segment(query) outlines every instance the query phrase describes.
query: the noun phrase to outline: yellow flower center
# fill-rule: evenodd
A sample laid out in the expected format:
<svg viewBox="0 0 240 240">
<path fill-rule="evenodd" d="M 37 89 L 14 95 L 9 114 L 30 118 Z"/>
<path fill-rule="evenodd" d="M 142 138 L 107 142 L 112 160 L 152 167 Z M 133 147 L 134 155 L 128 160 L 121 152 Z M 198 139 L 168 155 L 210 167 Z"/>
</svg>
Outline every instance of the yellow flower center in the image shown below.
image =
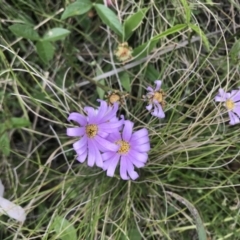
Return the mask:
<svg viewBox="0 0 240 240">
<path fill-rule="evenodd" d="M 127 154 L 129 151 L 130 150 L 130 146 L 128 142 L 121 140 L 117 141 L 116 140 L 116 144 L 120 146 L 120 147 L 118 151 L 119 154 Z"/>
<path fill-rule="evenodd" d="M 120 97 L 118 94 L 111 94 L 109 98 L 109 102 L 112 104 L 116 102 L 119 102 L 121 98 Z"/>
<path fill-rule="evenodd" d="M 97 135 L 98 129 L 97 125 L 93 124 L 89 124 L 91 125 L 87 125 L 86 128 L 86 133 L 89 138 L 93 138 Z"/>
<path fill-rule="evenodd" d="M 229 99 L 225 102 L 226 104 L 226 106 L 228 110 L 233 110 L 235 105 L 233 101 Z"/>
<path fill-rule="evenodd" d="M 158 101 L 160 103 L 164 102 L 163 101 L 163 96 L 162 92 L 155 92 L 153 98 L 153 99 Z"/>
</svg>

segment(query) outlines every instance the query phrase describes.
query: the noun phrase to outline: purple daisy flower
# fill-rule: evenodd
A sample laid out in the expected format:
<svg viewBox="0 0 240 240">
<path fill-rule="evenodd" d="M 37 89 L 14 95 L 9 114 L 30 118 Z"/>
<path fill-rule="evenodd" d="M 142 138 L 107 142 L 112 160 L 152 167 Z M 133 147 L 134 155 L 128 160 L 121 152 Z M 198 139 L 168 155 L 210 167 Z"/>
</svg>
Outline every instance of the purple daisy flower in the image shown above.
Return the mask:
<svg viewBox="0 0 240 240">
<path fill-rule="evenodd" d="M 127 180 L 130 178 L 133 180 L 137 179 L 139 177 L 138 173 L 134 170 L 134 166 L 138 168 L 145 166 L 148 156 L 147 152 L 150 150 L 150 146 L 148 134 L 148 130 L 144 128 L 133 133 L 133 122 L 127 120 L 124 121 L 124 125 L 122 133 L 118 131 L 110 134 L 107 139 L 115 144 L 120 147 L 120 149 L 107 151 L 102 154 L 103 160 L 104 161 L 103 166 L 103 170 L 107 170 L 107 175 L 111 177 L 113 176 L 119 161 L 120 161 L 120 175 L 122 179 Z"/>
<path fill-rule="evenodd" d="M 103 160 L 100 151 L 117 151 L 119 148 L 119 146 L 105 139 L 111 133 L 118 130 L 122 125 L 124 121 L 116 119 L 116 113 L 118 110 L 118 103 L 116 103 L 112 106 L 108 106 L 106 102 L 100 100 L 100 106 L 97 110 L 91 107 L 85 107 L 84 110 L 87 114 L 87 116 L 74 112 L 69 115 L 68 119 L 77 122 L 81 127 L 67 128 L 67 135 L 73 137 L 80 137 L 80 139 L 72 145 L 77 154 L 77 160 L 82 163 L 88 158 L 88 166 L 92 167 L 95 163 L 99 167 L 103 167 Z"/>
<path fill-rule="evenodd" d="M 240 90 L 232 90 L 230 94 L 226 92 L 221 88 L 220 87 L 218 95 L 215 97 L 215 101 L 218 102 L 222 102 L 226 103 L 224 104 L 227 109 L 229 115 L 230 121 L 230 125 L 234 125 L 240 122 Z"/>
<path fill-rule="evenodd" d="M 163 81 L 157 80 L 155 82 L 156 86 L 154 90 L 152 87 L 147 87 L 148 94 L 147 92 L 146 96 L 147 100 L 148 98 L 149 104 L 146 108 L 147 110 L 151 112 L 152 115 L 159 118 L 163 118 L 165 117 L 165 113 L 163 112 L 164 98 L 165 95 L 163 91 L 161 90 L 160 90 L 162 82 Z M 152 110 L 153 108 L 153 112 Z"/>
</svg>

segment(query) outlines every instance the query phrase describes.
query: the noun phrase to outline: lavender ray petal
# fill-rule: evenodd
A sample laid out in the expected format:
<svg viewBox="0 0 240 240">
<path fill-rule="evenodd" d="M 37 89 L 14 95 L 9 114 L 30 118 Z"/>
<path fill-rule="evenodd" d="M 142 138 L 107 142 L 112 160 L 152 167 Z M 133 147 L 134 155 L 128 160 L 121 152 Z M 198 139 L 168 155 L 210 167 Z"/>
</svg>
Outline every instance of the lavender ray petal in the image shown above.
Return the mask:
<svg viewBox="0 0 240 240">
<path fill-rule="evenodd" d="M 230 95 L 231 101 L 232 99 L 235 103 L 236 102 L 240 101 L 240 90 L 233 90 L 231 93 L 231 97 Z"/>
<path fill-rule="evenodd" d="M 88 117 L 88 123 L 91 124 L 95 123 L 96 119 L 96 110 L 94 108 L 87 106 L 88 107 L 84 107 L 84 111 L 87 113 Z"/>
<path fill-rule="evenodd" d="M 157 102 L 158 103 L 155 103 L 154 113 L 153 111 L 152 115 L 160 118 L 165 118 L 165 113 L 164 113 L 161 105 Z"/>
<path fill-rule="evenodd" d="M 95 147 L 93 143 L 92 145 L 92 140 L 90 139 L 88 139 L 88 166 L 93 167 L 94 164 L 96 159 Z"/>
<path fill-rule="evenodd" d="M 82 163 L 86 160 L 87 154 L 87 149 L 85 152 L 80 155 L 77 156 L 77 160 Z"/>
<path fill-rule="evenodd" d="M 100 146 L 99 145 L 107 150 L 112 151 L 117 151 L 119 148 L 120 147 L 116 144 L 112 143 L 109 141 L 98 136 L 96 136 L 95 139 L 98 144 L 96 145 Z"/>
<path fill-rule="evenodd" d="M 136 166 L 138 168 L 144 167 L 145 165 L 145 163 L 141 161 L 140 161 L 133 157 L 129 155 L 127 157 L 128 161 L 132 162 L 132 164 Z"/>
<path fill-rule="evenodd" d="M 148 152 L 150 149 L 150 144 L 148 143 L 144 144 L 135 146 L 132 146 L 133 149 L 140 152 Z"/>
<path fill-rule="evenodd" d="M 104 152 L 102 155 L 103 161 L 106 161 L 112 158 L 116 153 L 117 152 Z"/>
<path fill-rule="evenodd" d="M 112 177 L 113 177 L 115 171 L 118 163 L 119 161 L 120 156 L 117 154 L 115 154 L 115 155 L 111 161 L 111 162 L 108 168 L 107 169 L 107 176 Z"/>
<path fill-rule="evenodd" d="M 74 137 L 79 137 L 85 134 L 85 127 L 78 127 L 76 128 L 67 128 L 67 133 L 65 133 L 69 136 Z"/>
<path fill-rule="evenodd" d="M 87 122 L 87 120 L 85 116 L 79 113 L 73 112 L 72 114 L 71 112 L 68 118 L 68 121 L 72 121 L 71 120 L 78 123 L 80 126 L 86 126 Z"/>
<path fill-rule="evenodd" d="M 81 155 L 83 152 L 87 151 L 87 144 L 85 145 L 80 148 L 76 149 L 74 147 L 74 149 L 78 155 Z"/>
<path fill-rule="evenodd" d="M 105 139 L 108 137 L 109 133 L 107 133 L 103 131 L 98 130 L 98 133 L 97 134 L 101 137 Z"/>
<path fill-rule="evenodd" d="M 96 101 L 100 102 L 100 105 L 99 110 L 97 116 L 98 122 L 101 122 L 101 120 L 107 112 L 108 110 L 107 102 L 99 99 Z"/>
<path fill-rule="evenodd" d="M 76 150 L 82 148 L 83 146 L 87 146 L 87 138 L 85 134 L 82 138 L 73 144 L 73 148 Z"/>
<path fill-rule="evenodd" d="M 154 92 L 153 88 L 149 86 L 145 89 L 150 92 Z"/>
<path fill-rule="evenodd" d="M 147 143 L 150 141 L 148 136 L 147 136 L 140 138 L 133 141 L 131 138 L 130 144 L 133 145 L 139 145 Z"/>
<path fill-rule="evenodd" d="M 143 137 L 148 136 L 148 130 L 145 128 L 143 128 L 137 131 L 132 134 L 131 141 L 133 141 L 138 140 L 138 139 Z"/>
<path fill-rule="evenodd" d="M 236 107 L 232 110 L 240 119 L 240 106 L 234 106 Z"/>
<path fill-rule="evenodd" d="M 128 154 L 132 159 L 136 159 L 136 160 L 141 162 L 146 163 L 148 159 L 148 155 L 147 153 L 143 153 L 139 152 L 134 149 L 131 149 L 129 153 Z"/>
<path fill-rule="evenodd" d="M 112 159 L 110 159 L 104 162 L 103 163 L 103 167 L 102 168 L 104 171 L 107 170 L 111 163 Z M 114 152 L 114 154 L 115 154 L 115 153 Z"/>
<path fill-rule="evenodd" d="M 155 91 L 159 91 L 161 87 L 162 81 L 161 80 L 157 80 L 154 82 L 156 85 Z"/>
<path fill-rule="evenodd" d="M 217 102 L 225 102 L 227 100 L 223 98 L 222 97 L 218 95 L 213 99 Z"/>
<path fill-rule="evenodd" d="M 95 148 L 96 158 L 96 166 L 100 167 L 101 169 L 103 166 L 103 161 L 102 156 L 99 151 L 99 149 Z"/>
<path fill-rule="evenodd" d="M 120 175 L 123 180 L 128 180 L 129 178 L 127 174 L 127 161 L 125 157 L 123 155 L 120 160 Z"/>
<path fill-rule="evenodd" d="M 151 111 L 153 106 L 153 104 L 150 104 L 146 106 L 146 109 L 149 111 Z"/>
<path fill-rule="evenodd" d="M 122 138 L 123 140 L 128 142 L 130 139 L 132 135 L 132 132 L 134 123 L 128 120 L 126 120 L 124 126 L 122 134 Z"/>
<path fill-rule="evenodd" d="M 98 125 L 99 130 L 105 131 L 109 133 L 112 132 L 112 131 L 117 129 L 122 126 L 122 122 L 120 121 L 118 122 L 111 122 L 103 123 Z"/>
<path fill-rule="evenodd" d="M 127 170 L 128 174 L 132 180 L 136 180 L 139 176 L 137 172 L 135 170 L 134 172 L 134 167 L 131 161 L 127 161 Z"/>
<path fill-rule="evenodd" d="M 116 101 L 113 106 L 112 108 L 110 105 L 108 112 L 101 120 L 101 122 L 106 122 L 110 120 L 114 117 L 116 117 L 116 113 L 118 110 L 119 105 Z"/>
<path fill-rule="evenodd" d="M 234 125 L 240 122 L 240 119 L 232 112 L 228 112 L 229 114 L 230 122 L 229 123 L 230 125 Z"/>
<path fill-rule="evenodd" d="M 122 138 L 120 132 L 117 130 L 109 134 L 107 138 L 106 139 L 111 142 L 115 142 L 121 140 L 122 140 Z"/>
</svg>

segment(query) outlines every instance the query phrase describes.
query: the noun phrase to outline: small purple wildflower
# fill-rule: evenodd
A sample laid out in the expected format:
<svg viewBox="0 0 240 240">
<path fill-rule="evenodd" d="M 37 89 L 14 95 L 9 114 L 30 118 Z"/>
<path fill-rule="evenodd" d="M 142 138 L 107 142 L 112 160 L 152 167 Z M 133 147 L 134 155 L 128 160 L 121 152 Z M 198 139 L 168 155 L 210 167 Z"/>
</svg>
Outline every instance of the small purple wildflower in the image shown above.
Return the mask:
<svg viewBox="0 0 240 240">
<path fill-rule="evenodd" d="M 146 97 L 149 102 L 149 105 L 145 108 L 149 111 L 150 111 L 153 116 L 160 118 L 165 118 L 165 113 L 163 112 L 164 98 L 165 95 L 162 90 L 160 90 L 162 82 L 163 81 L 157 80 L 155 82 L 156 86 L 154 90 L 152 87 L 147 87 L 148 94 L 147 92 Z M 152 110 L 153 108 L 153 112 Z"/>
<path fill-rule="evenodd" d="M 240 90 L 232 90 L 230 94 L 226 92 L 221 88 L 220 87 L 218 95 L 215 97 L 215 101 L 218 102 L 224 102 L 228 112 L 230 120 L 229 124 L 232 125 L 234 125 L 240 122 Z"/>
<path fill-rule="evenodd" d="M 112 177 L 120 159 L 120 175 L 122 179 L 127 180 L 129 179 L 129 176 L 133 181 L 139 177 L 138 173 L 134 170 L 134 166 L 138 168 L 145 166 L 148 156 L 147 152 L 150 150 L 150 146 L 148 134 L 148 130 L 144 128 L 133 133 L 133 122 L 127 120 L 124 121 L 124 125 L 122 133 L 118 131 L 110 134 L 107 138 L 110 141 L 116 144 L 116 146 L 120 146 L 120 149 L 107 151 L 102 154 L 103 160 L 103 170 L 107 170 L 107 176 Z"/>
<path fill-rule="evenodd" d="M 87 116 L 74 112 L 69 115 L 68 119 L 77 122 L 81 127 L 67 128 L 67 135 L 73 137 L 80 137 L 80 139 L 72 145 L 78 156 L 77 160 L 82 163 L 88 158 L 88 166 L 92 167 L 95 163 L 99 167 L 103 167 L 103 160 L 100 151 L 117 151 L 120 147 L 105 138 L 111 133 L 119 130 L 123 123 L 123 121 L 116 118 L 116 113 L 118 110 L 118 103 L 116 103 L 112 106 L 108 106 L 106 102 L 100 100 L 100 106 L 97 110 L 91 107 L 85 107 L 84 110 L 87 114 Z"/>
</svg>

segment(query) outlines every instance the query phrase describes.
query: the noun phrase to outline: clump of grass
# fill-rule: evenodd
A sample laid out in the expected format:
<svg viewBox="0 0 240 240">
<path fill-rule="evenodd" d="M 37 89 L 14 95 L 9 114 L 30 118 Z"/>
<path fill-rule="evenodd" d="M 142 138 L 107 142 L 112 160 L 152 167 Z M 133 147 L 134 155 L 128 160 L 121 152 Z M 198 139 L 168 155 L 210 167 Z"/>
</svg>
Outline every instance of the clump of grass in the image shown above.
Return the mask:
<svg viewBox="0 0 240 240">
<path fill-rule="evenodd" d="M 238 39 L 237 14 L 240 6 L 236 0 L 218 4 L 208 1 L 189 3 L 185 1 L 162 1 L 131 3 L 127 1 L 117 2 L 113 10 L 122 20 L 130 16 L 140 8 L 149 8 L 142 23 L 128 40 L 128 44 L 134 49 L 175 25 L 187 23 L 190 14 L 190 23 L 200 27 L 195 31 L 189 27 L 159 39 L 153 51 L 139 58 L 134 58 L 123 65 L 114 58 L 113 54 L 119 43 L 114 33 L 101 20 L 95 12 L 90 15 L 86 14 L 61 21 L 60 16 L 67 5 L 63 0 L 55 4 L 49 1 L 40 1 L 34 2 L 27 0 L 23 2 L 15 1 L 5 2 L 0 10 L 2 17 L 0 48 L 1 65 L 0 78 L 0 114 L 1 178 L 6 188 L 5 196 L 24 207 L 27 213 L 27 220 L 22 225 L 4 216 L 0 216 L 0 239 L 160 239 L 205 239 L 201 232 L 206 232 L 209 239 L 238 239 L 239 233 L 238 209 L 239 205 L 239 134 L 238 125 L 229 127 L 227 114 L 221 114 L 220 107 L 213 100 L 220 87 L 230 90 L 239 87 L 239 79 L 238 62 L 229 55 L 232 47 Z M 107 91 L 113 89 L 128 92 L 122 111 L 128 119 L 135 122 L 136 128 L 145 127 L 149 129 L 152 147 L 146 167 L 139 170 L 140 178 L 136 181 L 122 181 L 117 174 L 112 178 L 107 177 L 103 171 L 95 167 L 91 168 L 77 162 L 72 147 L 73 140 L 66 137 L 67 117 L 69 112 L 74 111 L 82 112 L 85 105 L 96 106 L 96 98 L 102 98 Z M 7 29 L 13 23 L 27 23 L 36 28 L 41 37 L 49 29 L 63 27 L 71 32 L 65 39 L 52 43 L 55 49 L 54 58 L 46 63 L 37 54 L 34 40 L 19 39 Z M 163 79 L 162 89 L 167 93 L 165 110 L 166 118 L 161 120 L 151 117 L 145 108 L 145 102 L 141 101 L 146 86 L 153 85 L 155 79 Z M 13 123 L 14 117 L 18 124 Z"/>
</svg>

